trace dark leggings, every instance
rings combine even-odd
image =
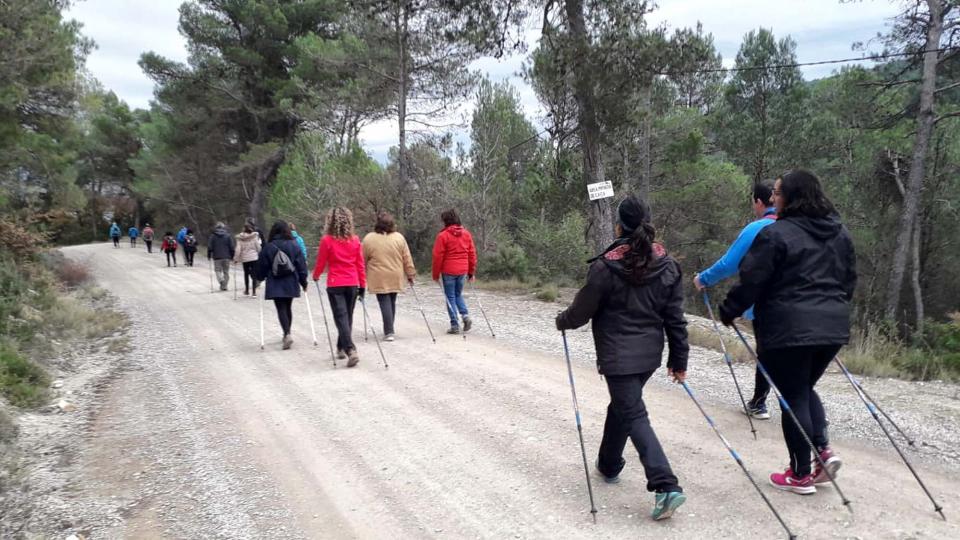
[[[173,265],[176,266],[177,264],[176,255],[176,251],[168,251],[164,252],[166,253],[167,264],[169,267],[171,263],[171,259],[172,259]]]
[[[356,348],[352,339],[352,333],[353,315],[356,303],[358,291],[358,287],[354,286],[346,287],[331,287],[327,288],[328,297],[330,302],[334,320],[338,332],[337,349],[346,352]]]
[[[114,247],[119,247],[120,237],[118,236],[113,236],[112,239]]]
[[[243,262],[244,282],[244,286],[245,294],[249,292],[252,284],[253,293],[256,294],[258,283],[256,276],[256,269],[258,261]]]
[[[610,396],[603,436],[599,450],[598,467],[605,476],[613,477],[619,474],[625,464],[623,453],[628,438],[632,441],[639,455],[647,480],[647,490],[660,493],[682,491],[649,420],[643,397],[644,386],[655,371],[636,374],[605,377]]]
[[[812,454],[802,432],[807,433],[818,450],[828,446],[827,425],[824,407],[814,387],[840,348],[839,344],[828,346],[810,346],[765,350],[760,355],[760,359],[773,381],[801,424],[803,432],[798,429],[795,422],[784,412],[782,420],[782,428],[790,459],[790,467],[797,476],[805,476],[811,473]]]
[[[768,396],[770,391],[770,386],[766,379],[762,374],[759,369],[755,369],[755,384],[753,397],[747,404],[752,408],[758,408],[765,405]]]
[[[187,249],[184,253],[185,261],[187,266],[194,266],[194,259],[196,251]]]
[[[382,316],[383,324],[383,331],[384,335],[391,335],[395,333],[394,326],[396,307],[397,293],[389,293],[385,294],[376,294]]]
[[[274,301],[281,327],[283,331],[283,335],[286,336],[290,334],[292,322],[292,306],[293,298],[275,298]]]
[[[152,240],[144,240],[147,250],[148,253],[152,253]]]

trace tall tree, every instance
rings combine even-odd
[[[778,40],[770,30],[761,28],[746,35],[737,55],[735,65],[736,71],[725,89],[725,107],[719,117],[718,136],[721,145],[736,163],[742,167],[755,182],[768,178],[790,166],[794,166],[791,147],[781,143],[795,136],[802,117],[800,113],[804,94],[802,77],[798,68],[789,66],[796,63],[796,43],[789,37]]]
[[[395,98],[393,112],[398,124],[397,187],[405,202],[401,211],[404,217],[409,217],[413,192],[418,189],[416,178],[411,173],[408,153],[412,135],[452,126],[450,113],[463,103],[476,81],[467,66],[483,53],[501,54],[506,48],[519,46],[508,42],[525,15],[523,4],[507,0],[476,2],[461,0],[354,0],[353,5],[372,21],[362,27],[369,54],[356,60],[359,68],[376,74],[393,86]]]
[[[153,53],[142,55],[141,66],[160,86],[157,98],[162,102],[176,101],[176,92],[193,92],[198,101],[179,103],[193,111],[180,111],[186,114],[213,114],[222,125],[219,137],[238,151],[232,162],[222,164],[231,177],[250,184],[246,192],[249,214],[262,222],[269,189],[284,158],[285,151],[305,121],[302,106],[314,96],[304,91],[304,82],[293,77],[293,70],[301,61],[314,60],[301,58],[297,40],[315,38],[335,42],[341,38],[341,22],[344,6],[336,0],[250,0],[242,1],[194,0],[181,5],[180,29],[187,39],[191,54],[188,65],[182,65],[165,59]],[[315,85],[333,87],[350,80],[348,72],[333,66],[316,74]]]
[[[908,9],[902,13],[887,41],[902,48],[916,52],[922,60],[919,77],[919,102],[916,109],[916,130],[909,172],[903,194],[903,203],[887,290],[887,301],[884,315],[887,321],[895,322],[908,258],[912,252],[915,273],[919,274],[919,244],[921,240],[917,223],[921,208],[921,195],[926,174],[926,164],[935,127],[940,121],[960,115],[960,110],[937,113],[936,106],[937,94],[960,86],[955,80],[938,89],[938,72],[945,61],[956,61],[957,51],[948,48],[960,44],[960,8],[955,0],[915,0],[908,3]],[[915,278],[914,285],[918,324],[922,326],[923,308],[919,284]]]

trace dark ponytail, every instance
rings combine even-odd
[[[653,246],[656,233],[655,229],[649,221],[645,221],[626,237],[630,248],[624,255],[623,261],[627,277],[630,282],[637,285],[642,284],[646,277],[650,264],[654,257]]]

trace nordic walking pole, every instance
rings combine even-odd
[[[455,317],[459,314],[457,310],[446,295],[446,293],[442,282],[438,282],[441,289],[442,294],[448,307],[454,315]],[[467,337],[465,332],[461,332],[463,338],[465,341]]]
[[[483,305],[479,295],[477,295],[475,281],[471,287],[479,307],[493,338],[497,338],[488,318],[485,313]]]
[[[723,435],[713,420],[707,413],[686,382],[682,380],[681,384],[715,433],[722,442],[730,454],[740,467],[750,482],[784,529],[790,540],[797,538],[772,504],[766,495],[760,488],[742,460],[740,456]]]
[[[896,423],[865,390],[861,383],[851,375],[848,378],[855,388],[872,403],[876,409],[896,430],[907,442],[909,446],[915,446],[915,441],[899,427]],[[836,362],[844,372],[848,371],[846,367],[838,357],[834,357]]]
[[[388,369],[389,367],[381,346],[380,341],[374,328],[371,327],[371,331],[382,359],[385,369]],[[365,301],[362,296],[358,298],[361,304],[365,318],[368,317],[367,309]]]
[[[415,296],[416,301],[420,312],[428,329],[431,339],[435,345],[436,341],[431,328],[424,311],[419,297],[415,287],[411,280],[410,286]]]
[[[902,450],[896,443],[890,432],[881,420],[878,414],[878,409],[871,399],[862,392],[862,388],[842,362],[837,358],[835,358],[837,364],[841,369],[845,376],[854,388],[856,392],[880,427],[909,470],[917,481],[924,492],[934,506],[934,510],[938,513],[945,522],[946,520],[942,507],[935,499],[926,486]]]
[[[726,348],[720,328],[714,315],[708,293],[705,289],[703,292],[703,300],[706,306],[714,328],[719,340],[724,358],[733,379],[737,392],[742,404],[744,412],[747,417],[754,439],[757,440],[757,432],[752,421],[752,417],[747,405],[733,368],[731,358]]]
[[[787,412],[789,416],[803,436],[820,466],[827,475],[831,483],[841,498],[843,504],[852,514],[853,510],[850,501],[845,496],[839,486],[833,474],[826,465],[806,431],[804,429],[796,415],[772,380],[769,374],[759,359],[757,355],[734,322],[732,327],[745,347],[756,361],[756,366],[767,381],[775,394],[781,406],[782,410]]]
[[[321,292],[318,281],[314,281],[320,302],[321,308],[322,313],[329,345],[334,368],[337,368],[336,361],[336,356],[333,349],[332,340],[328,323],[326,316],[322,292]]]
[[[264,350],[265,341],[264,334],[264,321],[263,306],[264,298],[265,294],[262,293],[259,297],[259,312],[260,334],[260,349]]]
[[[576,395],[574,379],[566,334],[564,329],[561,332],[563,342],[564,352],[571,389],[573,405],[575,414],[576,423],[583,462],[591,510],[590,509],[595,524],[597,512],[594,501],[590,476],[585,450],[580,413]]]
[[[234,292],[234,300],[237,300],[237,266],[235,262],[232,263],[233,267],[233,280],[234,288],[233,286]]]
[[[213,266],[211,261],[208,257],[208,266],[210,269],[210,292],[214,294],[214,286],[213,284],[214,278],[213,274],[214,272]]]
[[[367,342],[368,340],[368,321],[367,312],[364,305],[363,315],[364,335],[364,341]]]
[[[313,345],[316,346],[318,345],[318,341],[316,335],[312,312],[308,296],[306,287],[303,292],[307,311],[308,315],[309,323],[313,340]]]

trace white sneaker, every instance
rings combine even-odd
[[[395,340],[395,335],[393,334],[387,334],[384,339],[384,341],[389,342],[394,342]]]

